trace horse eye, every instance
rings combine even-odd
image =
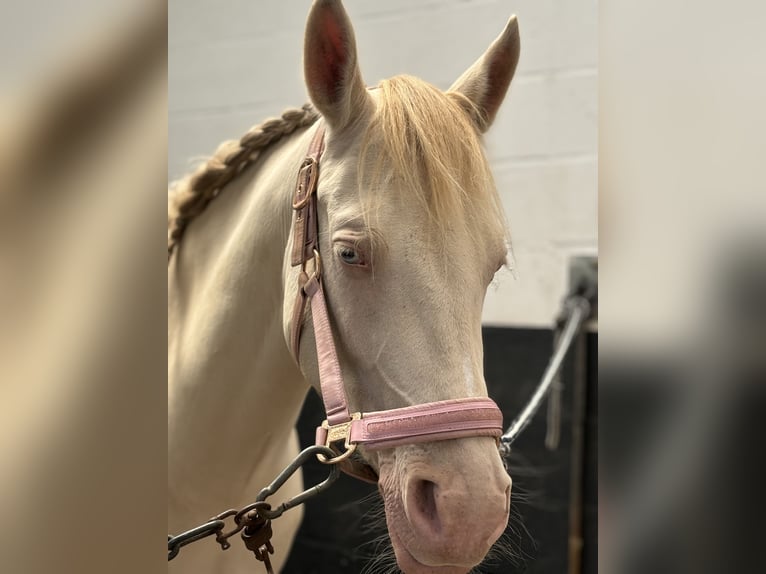
[[[353,248],[346,246],[341,246],[337,251],[339,256],[344,263],[351,265],[362,265],[363,263],[360,255]]]

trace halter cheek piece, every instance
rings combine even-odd
[[[322,283],[322,267],[318,241],[317,192],[320,159],[324,148],[324,126],[320,124],[312,140],[306,157],[299,171],[293,202],[295,213],[292,235],[291,266],[302,266],[299,278],[299,291],[293,310],[290,335],[291,350],[297,362],[299,357],[301,331],[306,305],[310,305],[317,352],[321,393],[327,418],[316,431],[316,444],[331,447],[339,454],[335,458],[321,460],[327,463],[340,463],[344,471],[359,478],[374,482],[378,479],[373,469],[355,459],[349,458],[359,444],[371,450],[389,448],[401,445],[477,436],[500,437],[503,429],[501,412],[492,399],[482,397],[445,400],[406,407],[366,413],[350,413],[344,388],[344,384],[331,330]],[[310,276],[306,266],[311,260],[313,264]],[[342,442],[342,450],[337,447]]]

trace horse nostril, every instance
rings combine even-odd
[[[435,521],[437,518],[437,512],[435,496],[436,485],[434,482],[427,480],[419,480],[417,487],[417,500],[420,512],[431,521]]]
[[[440,523],[437,505],[438,486],[435,482],[423,479],[416,479],[411,482],[408,505],[410,510],[409,517],[414,526],[433,532],[438,532],[440,529]]]

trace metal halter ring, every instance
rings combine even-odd
[[[327,458],[322,454],[317,454],[318,460],[325,464],[335,464],[348,458],[357,449],[357,444],[350,442],[350,436],[353,421],[362,419],[362,412],[352,413],[350,421],[334,425],[330,425],[327,420],[323,421],[321,427],[327,431],[327,435],[324,446],[331,448],[333,444],[343,441],[344,451],[336,456],[331,458]]]

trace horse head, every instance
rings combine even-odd
[[[317,190],[318,245],[322,258],[322,275],[345,391],[352,410],[364,412],[386,410],[450,399],[487,396],[482,361],[481,315],[485,293],[495,273],[506,261],[508,235],[502,209],[482,145],[482,134],[490,127],[511,82],[519,56],[519,34],[515,16],[482,56],[445,92],[413,77],[397,76],[368,89],[361,76],[352,26],[339,0],[315,1],[307,22],[304,58],[306,85],[315,108],[320,112],[326,133]],[[400,568],[409,574],[424,572],[467,572],[482,560],[508,524],[511,483],[492,437],[478,436],[398,446],[377,450],[360,447],[359,452],[379,476],[379,488],[384,500],[388,528]],[[306,316],[297,360],[311,385],[320,388],[310,312]],[[287,245],[284,267],[284,333],[289,342],[293,321],[293,302],[299,287],[299,270],[290,264],[291,245]]]

